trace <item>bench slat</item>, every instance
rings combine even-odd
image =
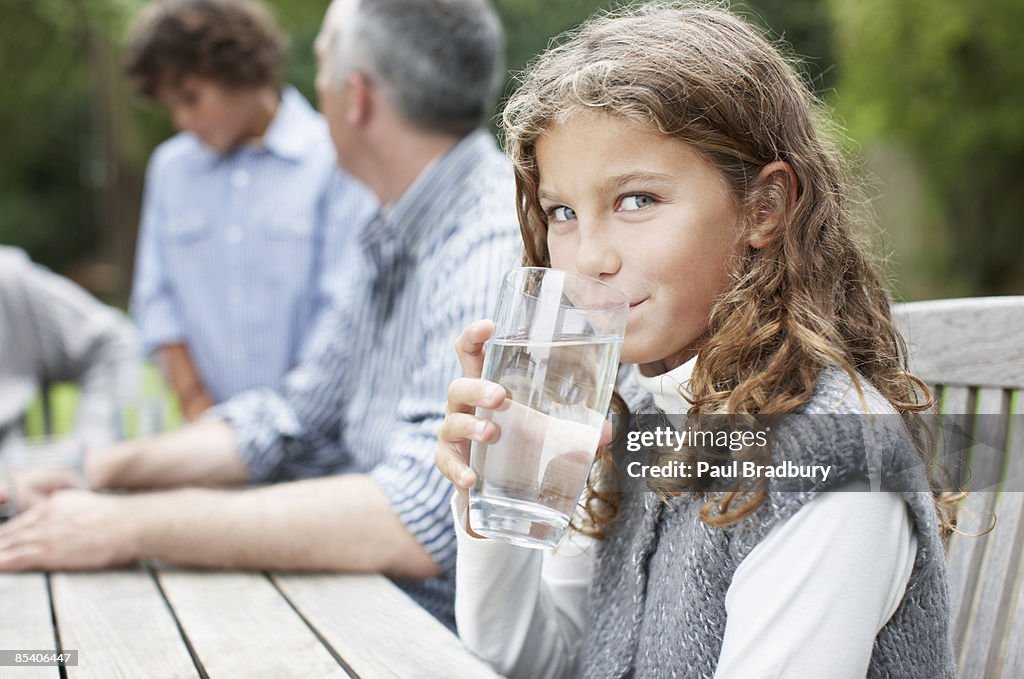
[[[498,677],[487,665],[471,654],[452,633],[383,576],[366,574],[338,575],[278,575],[273,578],[307,620],[359,676],[376,679],[436,679],[484,679]]]
[[[1024,583],[1019,578],[1015,589],[1016,605],[1013,616],[1013,622],[1007,637],[1007,645],[1002,676],[1007,677],[1019,677],[1024,676]]]
[[[1008,587],[1005,601],[1008,606],[1014,606],[1006,638],[1007,643],[1001,677],[1024,677],[1024,568],[1019,561]],[[1018,458],[1024,456],[1024,428],[1015,428],[1011,434],[1010,453]],[[1011,478],[1018,504],[1024,496],[1024,478]],[[1018,528],[1017,542],[1018,560],[1024,541],[1020,533],[1024,530],[1024,520]],[[1024,413],[1024,393],[1018,391],[1016,413]],[[1021,474],[1021,465],[1017,463],[1013,468]]]
[[[254,573],[193,571],[161,566],[157,571],[157,577],[203,669],[211,678],[322,677],[350,677],[264,574]]]
[[[950,541],[948,560],[953,618],[953,642],[958,654],[962,649],[977,586],[977,580],[987,538],[970,536],[988,527],[995,496],[993,492],[971,493],[958,509],[958,529],[968,535],[953,535]],[[946,428],[951,432],[958,428],[971,433],[976,402],[976,390],[963,387],[945,387],[942,408],[943,416],[955,418],[956,427]],[[952,451],[964,452],[967,443],[959,439],[943,442]],[[958,480],[967,461],[958,458],[956,471]]]
[[[947,386],[942,388],[942,400],[938,402],[940,407],[937,411],[941,414],[945,428],[942,434],[950,439],[943,438],[942,462],[949,477],[949,487],[955,486],[959,488],[967,467],[968,441],[959,433],[972,431],[974,413],[976,402],[976,390],[963,387],[951,387]]]
[[[962,677],[981,677],[998,676],[995,669],[1001,664],[1006,640],[1010,587],[1018,578],[1021,565],[1021,549],[1024,545],[1024,494],[1018,490],[1024,475],[1024,432],[1016,428],[1011,439],[1004,487],[998,495],[995,507],[997,522],[995,528],[985,539],[987,544],[981,568],[978,597],[972,609],[973,618],[968,629],[961,661]],[[1019,397],[1016,412],[1022,414]]]
[[[973,490],[994,489],[1004,478],[1004,469],[1009,423],[1010,392],[1006,390],[983,388],[978,390],[978,396],[975,421],[973,426],[974,444],[971,449],[970,481],[969,488]]]
[[[1003,493],[1015,506],[1018,522],[1011,546],[1016,561],[1006,575],[1006,582],[1000,607],[1010,611],[1005,628],[1002,632],[1002,649],[1000,655],[1002,662],[1000,677],[1015,678],[1024,676],[1024,560],[1021,553],[1024,548],[1024,427],[1011,427],[1008,448],[1008,468],[1006,488]],[[1012,413],[1024,416],[1024,390],[1014,393]],[[1016,417],[1018,425],[1023,418]]]
[[[894,305],[893,318],[908,343],[913,372],[927,382],[937,382],[948,385],[980,385],[1012,389],[1024,387],[1024,298],[1019,296],[943,300]]]

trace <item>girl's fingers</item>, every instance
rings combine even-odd
[[[477,478],[468,464],[469,448],[463,444],[467,441],[478,441],[485,442],[493,438],[497,431],[497,426],[493,423],[465,413],[452,413],[447,415],[439,431],[439,444],[435,454],[435,464],[446,478],[458,487],[468,489],[475,484]]]
[[[494,332],[494,324],[491,320],[485,319],[474,322],[466,328],[456,341],[456,352],[465,377],[477,378],[482,375],[484,356],[484,343]]]
[[[467,441],[487,442],[492,438],[497,428],[496,424],[466,413],[451,413],[445,417],[439,431],[438,438],[442,444],[452,444]]]
[[[441,443],[435,451],[435,464],[444,476],[457,487],[461,489],[468,489],[476,483],[476,476],[468,464],[462,452],[454,445],[448,445]]]
[[[449,386],[448,393],[448,413],[469,413],[478,407],[494,409],[500,406],[506,400],[506,392],[504,388],[495,383],[484,380],[465,377],[454,380]]]

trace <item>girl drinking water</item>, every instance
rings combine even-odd
[[[941,531],[947,521],[925,479],[906,492],[822,492],[860,489],[852,480],[879,449],[903,469],[921,465],[916,415],[931,404],[926,387],[906,370],[905,347],[891,321],[885,286],[854,235],[849,184],[837,146],[822,133],[825,119],[812,94],[777,50],[746,22],[726,12],[702,8],[657,5],[592,20],[536,61],[504,111],[505,143],[515,167],[526,264],[586,273],[621,289],[630,301],[616,411],[657,408],[666,413],[804,415],[775,437],[771,462],[828,465],[832,474],[792,493],[773,480],[740,490],[698,482],[684,492],[650,492],[644,481],[621,477],[609,448],[602,448],[569,536],[553,551],[541,552],[475,536],[466,521],[466,492],[477,480],[467,464],[471,441],[491,442],[501,434],[493,423],[475,417],[476,407],[499,408],[506,398],[504,390],[479,378],[491,322],[475,322],[457,341],[465,377],[452,383],[436,463],[459,490],[452,503],[459,535],[457,621],[463,640],[501,672],[517,677],[955,677]],[[868,446],[860,428],[868,414],[893,415]]]

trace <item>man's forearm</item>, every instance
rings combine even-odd
[[[392,510],[389,499],[370,477],[363,475],[342,475],[245,490],[190,489],[125,497],[127,514],[136,524],[133,531],[136,555],[179,564],[221,568],[273,570],[309,570],[379,572],[398,578],[423,578],[440,574],[432,558]]]
[[[94,490],[117,488],[164,488],[188,485],[228,485],[242,483],[248,480],[248,472],[236,449],[233,428],[223,420],[205,419],[172,433],[126,441],[107,448],[91,450],[87,453],[84,464],[87,483]]]

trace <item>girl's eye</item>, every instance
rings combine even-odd
[[[576,218],[576,215],[573,209],[566,206],[558,206],[548,210],[548,214],[549,220],[560,222],[568,221]]]
[[[640,210],[654,204],[655,200],[653,197],[645,194],[633,194],[623,197],[620,203],[620,209],[626,211],[635,211]]]

